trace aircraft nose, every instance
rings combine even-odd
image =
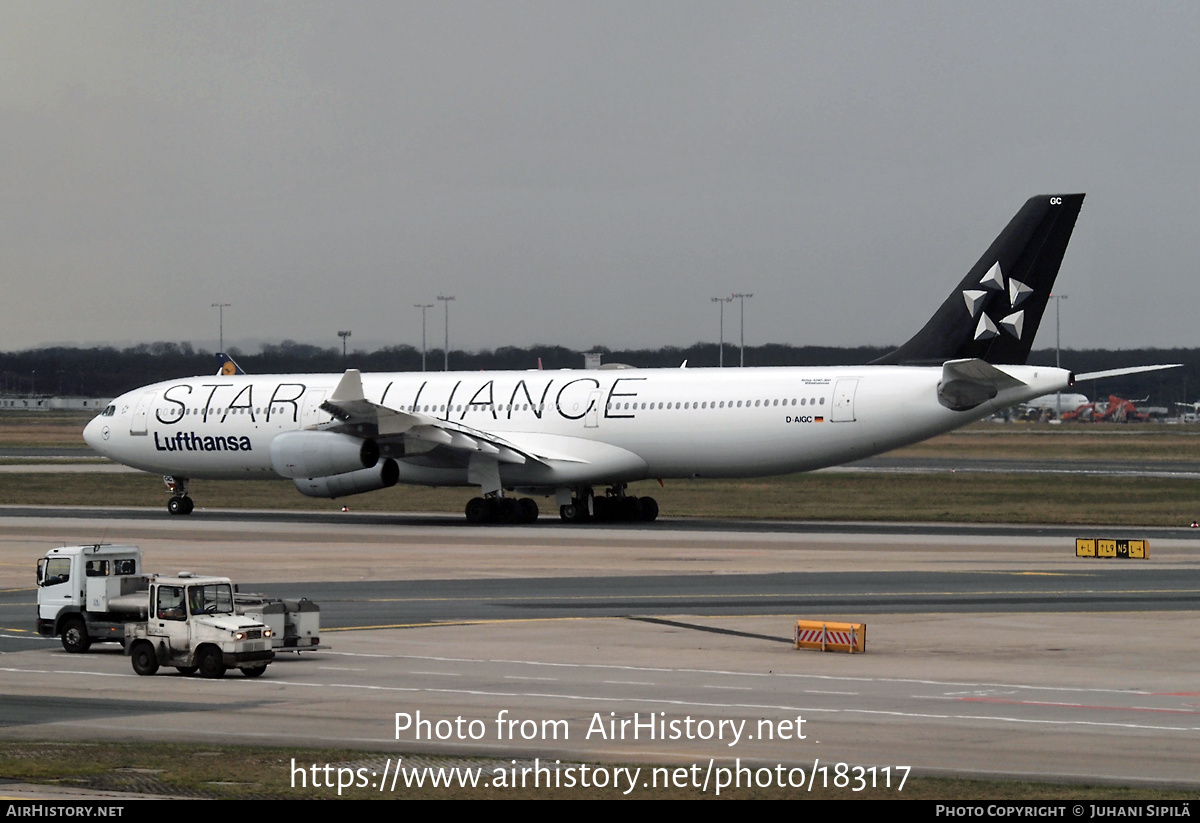
[[[86,425],[83,434],[83,439],[96,453],[107,454],[107,443],[110,432],[110,424],[109,419],[102,416],[97,416]]]

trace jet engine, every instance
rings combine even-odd
[[[375,466],[379,462],[380,451],[376,441],[328,431],[292,431],[278,434],[270,443],[270,453],[273,470],[281,476],[292,478],[320,478],[354,472]]]
[[[388,458],[374,467],[336,475],[311,478],[296,478],[294,482],[298,490],[306,496],[331,499],[391,487],[397,483],[399,476],[399,467],[395,460]]]

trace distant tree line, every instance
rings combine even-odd
[[[158,342],[121,349],[56,347],[0,353],[0,394],[111,397],[139,386],[175,377],[216,374],[219,365],[214,352],[194,348],[190,343]],[[1090,397],[1104,399],[1109,393],[1170,407],[1177,402],[1193,402],[1200,393],[1200,349],[1134,349],[1126,350],[1063,350],[1062,365],[1078,373],[1157,363],[1183,363],[1185,368],[1106,380],[1076,388]],[[344,360],[340,348],[324,348],[288,340],[263,346],[260,353],[244,353],[232,347],[229,352],[248,373],[340,372],[348,367],[368,372],[421,370],[421,351],[411,346],[391,346],[373,352],[351,351]],[[536,345],[470,352],[455,350],[450,351],[450,367],[455,370],[521,370],[542,369],[582,368],[584,352],[555,345]],[[892,347],[847,348],[769,344],[745,348],[746,366],[858,365],[867,363],[890,351]],[[714,367],[719,363],[718,344],[698,343],[686,348],[615,350],[599,345],[586,350],[600,352],[603,362],[657,368]],[[1037,365],[1054,365],[1055,351],[1045,349],[1032,352],[1030,362]],[[439,372],[445,359],[442,349],[428,350],[427,368]],[[725,367],[737,367],[740,351],[726,344]]]

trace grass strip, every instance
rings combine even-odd
[[[821,472],[760,479],[671,481],[661,488],[654,482],[631,484],[630,493],[657,497],[663,517],[679,517],[916,522],[992,522],[1185,527],[1200,516],[1200,480],[1063,475],[952,473],[914,474]],[[461,514],[473,490],[401,486],[333,501],[303,497],[288,481],[193,481],[189,490],[199,508],[265,509],[335,511],[345,505],[357,512],[439,512]],[[167,496],[159,476],[140,474],[74,474],[0,473],[0,504],[63,506],[165,506]],[[557,517],[553,499],[537,498],[543,517]]]

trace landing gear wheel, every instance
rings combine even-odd
[[[244,676],[250,678],[255,678],[259,677],[265,673],[266,667],[264,664],[264,666],[243,668],[241,671]]]
[[[91,640],[87,632],[85,622],[78,618],[71,618],[64,623],[61,632],[61,642],[64,649],[71,653],[84,653],[90,648]]]
[[[641,515],[640,519],[644,522],[652,522],[657,519],[659,512],[659,507],[656,500],[651,497],[640,497],[641,511]]]
[[[178,666],[174,668],[176,668],[179,673],[185,676],[190,676],[194,674],[197,670],[197,666]]]
[[[498,500],[499,514],[498,521],[510,524],[518,524],[523,522],[524,514],[521,506],[519,500],[512,498],[505,498]]]
[[[221,652],[213,648],[208,648],[201,652],[197,661],[199,671],[202,677],[213,679],[218,679],[224,676],[226,668],[223,662]]]
[[[157,673],[159,666],[153,647],[148,642],[142,642],[135,645],[131,652],[131,662],[135,673],[141,676],[151,676]]]
[[[478,497],[474,497],[467,503],[465,512],[468,522],[474,524],[480,524],[487,521],[489,512],[489,507],[487,502],[484,498]]]
[[[621,519],[629,521],[643,521],[643,510],[641,498],[630,496],[623,499],[621,514]]]
[[[185,515],[191,514],[194,509],[194,502],[191,497],[186,496],[182,498],[184,505],[184,510],[182,513]]]
[[[173,497],[169,499],[167,506],[169,513],[173,515],[187,515],[193,512],[194,507],[194,503],[190,497],[184,496],[179,497]]]
[[[531,524],[537,522],[539,515],[539,510],[536,501],[530,498],[521,498],[519,504],[522,516],[521,522]]]
[[[573,499],[572,503],[560,507],[560,515],[563,520],[572,523],[582,523],[589,519],[588,511],[585,504]]]
[[[615,516],[618,512],[617,507],[614,503],[614,499],[602,496],[595,496],[592,502],[592,516],[595,521],[603,523],[612,520],[619,519]],[[581,510],[586,510],[581,507]]]

